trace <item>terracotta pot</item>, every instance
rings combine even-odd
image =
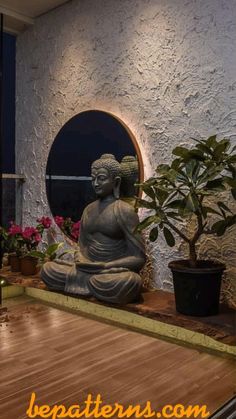
[[[20,257],[15,254],[10,254],[9,256],[9,260],[12,273],[13,272],[20,272],[21,269],[20,264]]]
[[[22,256],[20,263],[21,269],[21,273],[26,276],[36,275],[34,274],[36,274],[38,270],[37,267],[38,259],[32,256],[24,256],[23,258]]]

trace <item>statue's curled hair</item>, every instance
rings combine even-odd
[[[103,168],[107,170],[114,178],[121,175],[121,168],[120,163],[116,160],[114,155],[112,154],[103,154],[100,158],[92,163],[92,169],[96,169]]]

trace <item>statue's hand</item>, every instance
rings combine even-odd
[[[106,268],[104,269],[100,272],[101,274],[114,273],[126,272],[130,270],[129,269],[120,267],[116,267],[112,268],[108,268],[106,270]]]
[[[74,262],[77,264],[83,262],[81,263],[86,262],[90,261],[81,253],[81,252],[80,248],[78,247],[74,254]]]
[[[85,272],[92,273],[100,273],[104,268],[105,264],[102,262],[94,262],[88,261],[90,262],[83,261],[85,262],[77,262],[76,265],[77,269],[81,270]]]

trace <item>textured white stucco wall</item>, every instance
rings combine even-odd
[[[45,191],[45,170],[49,149],[58,131],[69,118],[86,109],[99,109],[114,113],[127,124],[137,139],[142,152],[146,177],[150,176],[157,164],[168,161],[173,147],[178,144],[188,144],[190,137],[203,137],[216,133],[236,140],[236,0],[75,0],[37,19],[36,24],[18,37],[17,46],[17,138],[16,149],[18,173],[23,173],[27,179],[24,189],[23,218],[25,223],[30,223],[43,214],[50,214]],[[178,249],[170,250],[161,238],[150,250],[154,263],[154,282],[157,287],[171,288],[170,274],[167,265],[168,261],[180,253]],[[236,277],[235,229],[223,242],[210,239],[201,243],[202,251],[228,262],[232,277]]]

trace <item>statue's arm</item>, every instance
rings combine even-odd
[[[127,256],[112,261],[105,264],[105,269],[120,268],[126,269],[138,272],[142,268],[144,264],[146,259],[145,254],[144,245],[138,233],[135,233],[135,229],[139,222],[138,216],[134,210],[132,206],[122,201],[120,203],[120,212],[123,216],[119,216],[119,224],[121,227],[125,237],[127,246]]]
[[[137,272],[141,270],[145,262],[145,258],[141,256],[129,256],[114,260],[110,262],[105,263],[104,269],[106,270],[110,270],[111,269],[117,272],[128,270],[132,271]]]
[[[87,252],[88,240],[85,233],[84,221],[88,215],[87,213],[89,207],[90,206],[86,207],[83,213],[81,220],[80,232],[78,246],[74,256],[74,261],[77,268],[86,271],[95,271],[104,269],[105,264],[102,262],[95,262],[88,257]]]

